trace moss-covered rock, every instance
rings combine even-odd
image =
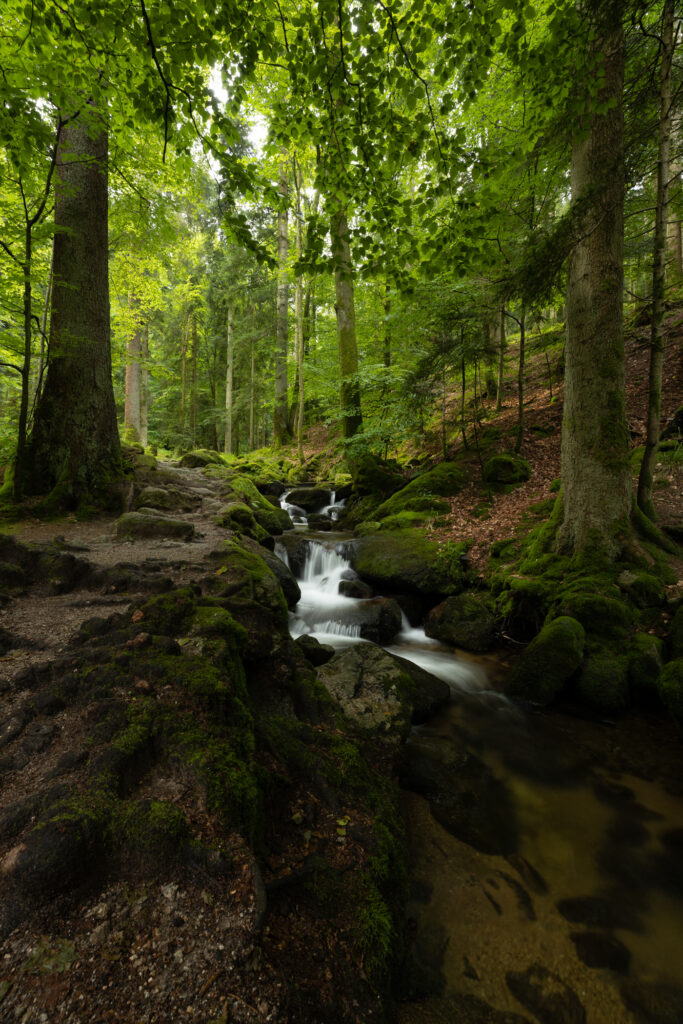
[[[134,540],[140,538],[170,538],[184,541],[188,541],[193,539],[195,533],[194,524],[180,520],[153,514],[152,512],[144,512],[138,511],[125,514],[121,516],[116,525],[117,538]]]
[[[147,486],[140,491],[136,500],[136,509],[149,508],[164,511],[191,511],[198,503],[198,499],[194,497],[171,488]]]
[[[288,494],[287,499],[288,503],[298,506],[308,512],[314,512],[318,511],[330,503],[331,499],[331,494],[330,490],[318,487],[308,486],[300,486],[292,489]]]
[[[425,635],[473,652],[481,652],[489,650],[493,645],[495,637],[495,620],[489,608],[481,596],[470,593],[462,593],[448,598],[430,612],[425,624]]]
[[[208,466],[215,465],[225,466],[225,460],[218,452],[210,450],[198,449],[183,454],[179,461],[179,465],[184,468],[204,468]]]
[[[670,624],[668,638],[668,645],[671,659],[683,658],[683,604],[681,604],[675,612]]]
[[[380,501],[401,488],[405,482],[403,477],[397,468],[376,457],[369,452],[365,451],[356,454],[348,459],[349,467],[353,483],[353,493],[356,497],[373,496]]]
[[[489,458],[485,463],[483,469],[483,477],[485,482],[496,485],[521,484],[531,477],[531,466],[523,459],[511,453],[500,453]]]
[[[466,475],[456,463],[443,463],[417,476],[378,507],[374,514],[374,518],[382,520],[408,512],[436,515],[449,509],[449,504],[441,499],[459,493],[466,481]]]
[[[467,543],[447,545],[428,540],[422,533],[412,530],[402,530],[388,533],[381,532],[365,537],[353,539],[346,547],[353,567],[361,577],[377,588],[395,592],[410,591],[427,595],[460,593],[466,585],[467,579],[466,557]]]
[[[582,623],[585,629],[603,636],[621,637],[632,626],[635,616],[628,604],[618,598],[585,589],[591,578],[587,577],[578,581],[578,583],[561,591],[553,607],[554,614],[568,615]],[[619,594],[615,587],[614,593]]]
[[[242,502],[234,501],[225,506],[216,518],[217,524],[236,533],[248,536],[260,543],[264,542],[271,534],[258,524],[251,509]]]
[[[676,725],[679,731],[683,736],[683,658],[679,658],[668,663],[664,668],[657,681],[657,687],[662,701]]]
[[[657,680],[663,666],[663,642],[659,637],[646,633],[638,632],[632,638],[628,651],[628,677],[631,695],[634,702],[640,705],[650,706],[657,697]]]
[[[662,606],[665,599],[665,590],[663,584],[659,578],[649,573],[629,569],[621,572],[617,580],[618,585],[628,598],[641,608]]]
[[[582,661],[585,641],[585,631],[580,622],[568,616],[562,616],[546,624],[539,634],[528,646],[508,676],[506,691],[509,695],[521,698],[543,706],[550,704],[559,694],[569,679],[576,673]]]
[[[589,653],[577,679],[578,694],[585,705],[603,714],[616,715],[624,713],[631,704],[628,677],[628,658],[604,647]]]

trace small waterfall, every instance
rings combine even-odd
[[[293,635],[314,634],[323,642],[332,637],[360,638],[361,607],[362,602],[339,594],[339,583],[344,572],[349,570],[350,564],[336,549],[312,540],[308,545],[307,556],[299,581],[302,597],[290,617],[290,628]]]
[[[286,511],[295,526],[306,526],[308,523],[308,518],[306,512],[298,506],[288,503],[287,498],[290,492],[289,490],[283,493],[280,498],[280,507]]]

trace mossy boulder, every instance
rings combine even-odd
[[[179,460],[179,465],[184,468],[204,468],[208,466],[215,465],[225,466],[225,461],[218,452],[210,450],[199,449],[184,453]]]
[[[136,509],[149,508],[164,511],[191,511],[198,503],[198,499],[170,488],[147,486],[141,490],[136,500]]]
[[[193,539],[195,533],[194,524],[180,520],[155,514],[151,511],[147,512],[138,511],[124,514],[117,522],[116,527],[117,538],[133,540],[143,538],[170,538],[178,540],[188,541]]]
[[[402,738],[408,734],[416,707],[421,707],[428,691],[442,703],[448,698],[448,686],[422,670],[414,673],[410,664],[371,644],[358,644],[339,652],[318,670],[318,678],[337,702],[344,714],[356,728]]]
[[[543,706],[550,704],[559,694],[568,681],[581,666],[585,642],[585,631],[580,622],[568,616],[562,616],[546,624],[536,638],[530,643],[508,676],[506,691],[510,696],[521,698]]]
[[[279,582],[286,600],[288,608],[293,609],[301,597],[301,591],[297,581],[287,564],[277,555],[268,550],[264,549],[258,553]]]
[[[349,469],[353,483],[353,496],[361,498],[367,496],[372,496],[381,500],[388,497],[402,487],[405,482],[404,478],[397,468],[387,463],[368,452],[360,452],[348,458]]]
[[[271,536],[265,529],[258,524],[251,509],[243,502],[231,502],[222,509],[216,519],[217,524],[238,534],[242,534],[250,537],[256,541],[261,543]]]
[[[390,644],[401,629],[402,619],[401,609],[397,602],[389,598],[377,597],[365,601],[361,607],[362,618],[360,632],[361,638],[380,644]]]
[[[663,583],[654,575],[640,571],[624,570],[617,579],[618,586],[634,604],[641,608],[658,607],[664,603],[665,597],[665,591]]]
[[[495,620],[488,606],[480,596],[470,593],[464,593],[449,597],[429,613],[425,625],[425,635],[473,652],[481,652],[489,650],[493,645],[495,637]]]
[[[683,736],[683,658],[678,658],[666,664],[657,681],[657,686],[662,702],[669,712],[679,731]]]
[[[449,510],[448,504],[442,498],[459,493],[466,481],[466,475],[456,463],[443,463],[417,476],[378,507],[374,514],[374,518],[381,520],[407,512],[436,514]]]
[[[663,666],[663,642],[659,637],[646,633],[638,632],[633,636],[627,653],[628,665],[628,677],[631,695],[634,702],[641,705],[650,706],[657,697],[657,680]]]
[[[287,494],[287,502],[302,508],[307,512],[314,512],[318,511],[330,503],[331,499],[331,492],[327,489],[316,487],[303,486],[294,488]]]
[[[461,592],[467,583],[466,552],[468,547],[467,543],[446,545],[428,540],[421,532],[414,530],[400,530],[386,533],[382,531],[362,538],[356,538],[347,544],[345,551],[353,567],[361,577],[380,590],[399,592],[408,591],[428,595],[448,595]]]
[[[582,703],[599,713],[612,716],[622,714],[628,709],[631,703],[628,676],[628,658],[611,650],[603,648],[589,652],[577,680],[577,690]]]
[[[511,453],[501,453],[491,456],[485,463],[483,469],[483,478],[485,482],[495,485],[516,485],[527,481],[531,476],[531,467],[527,461]]]
[[[590,580],[582,578],[577,585],[561,591],[553,607],[553,614],[567,615],[581,622],[586,630],[602,636],[622,637],[634,622],[634,613],[625,601],[619,599],[617,587],[613,588],[615,596],[607,596],[598,592],[585,589]]]
[[[669,652],[672,659],[683,658],[683,604],[681,604],[675,612],[670,624],[668,639]]]
[[[255,483],[248,477],[241,473],[230,473],[224,495],[230,500],[244,503],[251,509],[258,524],[272,535],[278,535],[293,528],[292,523],[287,512],[259,491]],[[223,477],[224,473],[218,474]]]

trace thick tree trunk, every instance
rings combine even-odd
[[[232,451],[232,427],[233,405],[233,382],[234,364],[233,341],[234,308],[231,303],[228,308],[227,321],[226,379],[225,402],[225,427],[224,452],[229,455]]]
[[[190,412],[189,423],[192,445],[196,447],[197,439],[197,405],[198,401],[197,378],[197,357],[198,341],[197,318],[196,311],[192,316],[192,327],[190,361]]]
[[[107,172],[108,149],[106,128],[91,116],[87,125],[80,117],[63,129],[60,144],[55,205],[54,269],[50,337],[50,359],[44,388],[37,406],[31,435],[26,452],[26,492],[36,494],[52,491],[53,502],[73,506],[85,501],[110,502],[116,500],[109,484],[121,476],[122,467],[111,372],[108,266],[108,205]]]
[[[652,497],[652,489],[660,431],[662,379],[664,356],[664,300],[666,269],[666,242],[669,183],[669,159],[671,132],[671,78],[673,51],[674,0],[665,0],[662,21],[662,53],[660,71],[660,112],[658,145],[657,190],[653,256],[652,307],[647,424],[645,449],[639,474],[637,498],[639,508],[652,519],[655,515]]]
[[[566,363],[562,439],[562,471],[564,516],[558,537],[559,549],[571,552],[596,546],[614,558],[622,547],[618,537],[628,525],[632,496],[625,403],[625,366],[622,315],[623,289],[623,214],[624,186],[622,97],[624,56],[622,26],[623,0],[595,0],[590,6],[596,31],[594,50],[598,70],[605,73],[594,105],[615,104],[602,114],[593,109],[586,116],[587,134],[575,138],[572,154],[572,200],[577,209],[580,237],[570,259],[568,271]]]
[[[288,248],[288,215],[287,204],[289,191],[286,172],[287,166],[285,161],[281,167],[280,190],[283,197],[281,209],[278,214],[278,264],[277,309],[275,362],[275,394],[273,418],[274,445],[282,445],[292,436],[289,429],[287,364],[288,346],[288,311],[289,283],[287,266]]]
[[[340,367],[340,396],[343,436],[349,439],[362,429],[362,420],[358,368],[353,275],[346,212],[338,209],[331,217],[331,246],[335,277],[337,332]]]
[[[139,441],[141,429],[141,333],[142,329],[137,319],[137,310],[140,303],[131,295],[129,299],[129,305],[136,319],[135,327],[131,335],[127,340],[126,353],[127,358],[126,367],[124,419],[124,429],[129,432],[133,440]]]
[[[385,285],[385,291],[383,303],[384,319],[384,343],[383,348],[384,366],[389,369],[391,365],[391,357],[392,343],[390,318],[391,312],[391,289],[388,281]]]

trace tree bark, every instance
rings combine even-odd
[[[668,263],[667,272],[670,283],[679,285],[683,280],[683,233],[681,221],[675,214],[671,214],[667,226]],[[683,115],[680,108],[672,112],[671,123],[671,140],[676,151],[678,145],[678,152],[670,159],[669,195],[681,189],[681,166],[680,147],[683,134],[682,123]]]
[[[391,365],[391,353],[392,343],[390,317],[391,313],[391,290],[390,285],[387,281],[385,284],[385,291],[383,303],[384,321],[384,343],[383,348],[384,366],[389,369]]]
[[[124,429],[132,434],[132,440],[140,441],[141,423],[141,333],[142,329],[137,316],[139,303],[131,293],[129,297],[129,307],[132,311],[135,318],[135,327],[127,340],[126,351],[127,360],[126,366],[124,419]]]
[[[524,422],[524,379],[525,357],[526,313],[524,304],[522,304],[519,323],[520,329],[519,355],[518,374],[518,411],[517,434],[514,449],[516,453],[520,452],[523,444]]]
[[[149,329],[146,323],[141,331],[141,385],[140,408],[140,442],[143,446],[147,446],[148,442],[148,408],[149,402],[148,387]]]
[[[289,244],[288,239],[288,211],[287,206],[289,191],[287,176],[287,161],[282,163],[279,188],[283,199],[278,215],[278,268],[275,367],[275,395],[273,417],[274,445],[282,445],[292,436],[289,429],[287,364],[288,346],[288,310],[289,288],[287,261]]]
[[[503,302],[499,308],[497,333],[498,349],[498,372],[497,389],[496,412],[500,412],[502,408],[503,382],[504,376],[504,362],[506,346],[505,325],[505,307]]]
[[[674,0],[665,0],[662,19],[662,53],[660,69],[660,108],[657,175],[657,191],[653,256],[652,306],[647,424],[645,449],[638,479],[637,499],[639,508],[652,519],[655,515],[652,494],[653,482],[660,431],[662,379],[664,356],[664,300],[666,269],[667,226],[669,185],[669,160],[671,133],[671,101],[672,83],[671,79],[674,35]]]
[[[198,399],[197,384],[197,353],[198,343],[197,314],[193,311],[192,318],[192,326],[190,360],[190,412],[189,425],[190,429],[192,446],[196,446],[197,440],[197,403]]]
[[[597,69],[604,71],[604,80],[585,120],[586,133],[575,138],[572,151],[572,200],[577,211],[580,236],[570,258],[568,270],[566,360],[562,444],[563,521],[558,533],[559,550],[570,552],[596,547],[615,558],[621,549],[620,536],[628,526],[632,497],[625,402],[625,365],[622,314],[623,292],[623,217],[624,183],[622,95],[624,55],[622,25],[623,0],[594,0],[587,12],[592,14],[596,32],[593,46]],[[614,103],[605,113],[595,111],[596,104]]]
[[[110,485],[123,474],[111,372],[108,265],[108,141],[105,125],[92,113],[86,122],[82,114],[62,130],[58,154],[58,180],[55,191],[55,222],[53,287],[52,291],[49,363],[45,384],[36,409],[31,436],[26,451],[26,492],[33,494],[51,493],[52,503],[72,507],[86,501],[110,504],[121,500]]]
[[[331,246],[335,277],[337,332],[340,367],[340,395],[343,438],[349,439],[362,429],[362,418],[358,370],[358,361],[355,316],[354,287],[346,211],[338,209],[331,215]]]
[[[249,425],[249,450],[253,452],[255,445],[255,354],[254,343],[252,341],[251,350],[250,385]]]
[[[226,378],[225,405],[225,429],[224,450],[226,454],[232,453],[232,425],[233,403],[233,378],[234,368],[233,335],[234,309],[232,304],[228,305],[227,324]]]

